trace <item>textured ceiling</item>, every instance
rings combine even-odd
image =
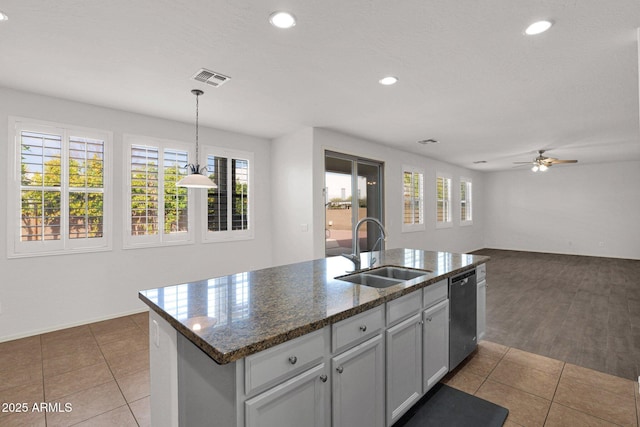
[[[195,103],[189,89],[202,88],[206,93],[200,100],[201,124],[273,139],[307,126],[329,128],[480,171],[510,169],[515,161],[533,160],[538,149],[549,149],[549,156],[576,159],[581,163],[640,159],[637,29],[640,25],[640,0],[403,0],[244,1],[166,0],[73,0],[63,1],[3,0],[0,8],[10,19],[0,24],[1,86],[192,123]],[[217,90],[190,79],[202,67],[233,77]],[[269,26],[269,13],[282,9],[295,13],[299,24],[288,31]],[[521,34],[528,24],[544,17],[556,23],[548,32],[531,38]],[[376,82],[385,75],[396,75],[400,80],[395,86],[385,87]],[[422,146],[415,141],[435,137],[441,144]],[[476,160],[486,160],[487,164],[473,165]]]

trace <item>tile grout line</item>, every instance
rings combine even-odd
[[[563,362],[563,366],[555,388],[553,397],[550,404],[555,404],[569,409],[576,412],[598,419],[605,422],[615,424],[612,420],[606,419],[600,416],[585,412],[579,409],[555,401],[556,394],[559,387],[559,384],[563,374],[566,366],[570,362],[561,361]],[[546,424],[550,410],[549,410],[546,417],[543,425]],[[637,420],[638,427],[640,427],[640,422],[639,424]]]
[[[634,391],[634,395],[636,402],[636,422],[638,427],[640,427],[640,374],[638,377],[638,382],[633,386],[637,389],[635,390]],[[637,385],[637,388],[634,386]]]
[[[557,382],[550,403],[549,410],[548,410],[543,423],[543,427],[545,425],[548,419],[548,417],[550,413],[551,408],[555,402],[557,404],[555,401],[556,394],[565,368],[567,362],[561,360],[562,364],[562,368],[560,373],[558,377],[558,381]]]
[[[92,336],[109,371],[122,397],[125,402],[125,404],[128,408],[137,424],[138,424],[136,419],[131,409],[128,405],[128,403],[117,380],[116,379],[114,374],[103,352],[99,342],[95,336],[94,332],[89,323],[88,325],[87,325]],[[120,407],[119,407],[97,414],[85,420],[82,420],[74,424],[78,424],[84,422],[102,415],[112,410]]]
[[[43,402],[47,402],[44,374],[44,356],[43,349],[42,334],[40,334],[39,336],[38,334],[40,353],[41,358],[42,378],[42,400]],[[49,424],[47,417],[48,412],[45,412],[45,427]]]
[[[491,374],[502,360],[507,353],[511,347],[504,346],[508,348],[507,349],[501,356],[499,360],[497,361],[495,366],[490,370],[484,378],[477,390],[475,391],[473,395],[476,396],[481,387],[483,386],[488,379]]]
[[[551,400],[548,400],[550,403],[544,420],[543,425],[545,424],[549,414],[551,407],[553,403],[553,399],[555,396],[555,392],[560,380],[561,373],[558,378],[558,382],[554,391],[554,395]],[[527,392],[523,390],[520,390],[511,384],[506,384],[495,381],[499,383],[515,389],[532,396],[540,398],[544,400],[547,400],[543,397],[537,395],[533,393]],[[491,371],[487,378],[488,380],[489,375],[497,368],[498,364],[504,360],[504,358],[511,349],[514,349],[520,351],[524,351],[517,348],[512,347],[508,347],[508,349],[503,355],[496,365]],[[564,371],[565,362],[562,361],[563,365],[563,369]],[[536,353],[531,353],[534,354]]]
[[[559,403],[555,400],[560,381],[564,372],[566,365],[568,362],[559,360],[562,362],[562,369],[558,378],[552,399],[550,401],[551,404],[545,418],[543,425],[547,422],[550,411],[551,405],[554,404],[564,407],[577,412],[600,420],[609,423],[613,423],[613,421],[603,418],[600,416],[584,412],[584,411]],[[638,427],[640,427],[640,414],[636,409],[636,422]],[[489,374],[483,382],[483,384],[491,373],[498,366],[496,365]],[[512,387],[514,387],[510,384],[500,383]],[[505,358],[503,356],[498,363],[498,364]],[[640,394],[640,384],[638,384],[639,390]],[[509,347],[510,349],[515,347]]]
[[[128,402],[125,396],[125,401],[127,405],[130,412],[131,412],[132,416],[138,427],[142,426],[141,425],[131,407],[131,403],[134,403],[132,402]],[[142,331],[142,329],[138,323],[132,319],[133,322],[140,331],[144,333],[146,331]],[[118,385],[119,388],[120,386],[116,379],[116,382]],[[115,379],[115,375],[114,373],[114,377]],[[109,368],[111,369],[110,365]],[[123,396],[124,398],[124,393]],[[134,401],[135,402],[138,400]]]
[[[96,339],[92,328],[89,326],[92,335],[96,341],[96,343],[102,356],[103,357],[108,368],[118,389],[122,396],[128,409],[137,425],[140,426],[139,422],[130,406],[130,402],[128,402],[126,397],[123,392],[121,387],[112,369],[103,352],[99,342]],[[141,330],[140,326],[132,319],[131,320],[137,328]]]

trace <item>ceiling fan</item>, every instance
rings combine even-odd
[[[577,163],[577,160],[563,160],[551,157],[544,156],[545,150],[538,150],[539,155],[531,162],[514,162],[514,164],[518,164],[523,165],[528,164],[532,164],[532,171],[536,172],[538,171],[546,171],[550,167],[555,164],[560,164]]]

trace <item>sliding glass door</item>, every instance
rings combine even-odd
[[[334,152],[325,151],[325,250],[326,256],[331,256],[354,253],[354,249],[352,244],[353,232],[358,221],[365,217],[373,217],[383,221],[383,197],[382,193],[383,185],[383,163]],[[378,227],[369,223],[365,223],[360,228],[358,238],[360,245],[361,252],[378,250],[382,242],[378,240],[381,236]]]

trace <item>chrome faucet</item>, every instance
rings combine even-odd
[[[362,224],[366,222],[372,222],[376,224],[379,228],[381,232],[381,237],[377,240],[372,249],[375,249],[375,247],[380,241],[380,250],[383,250],[384,243],[383,243],[386,238],[386,231],[382,223],[377,218],[371,217],[365,217],[358,221],[355,228],[352,241],[352,247],[355,253],[349,254],[341,254],[346,258],[352,261],[356,270],[361,270],[360,252],[360,248],[358,234],[359,236],[359,230]],[[373,258],[370,263],[371,264],[375,263],[375,258]]]

